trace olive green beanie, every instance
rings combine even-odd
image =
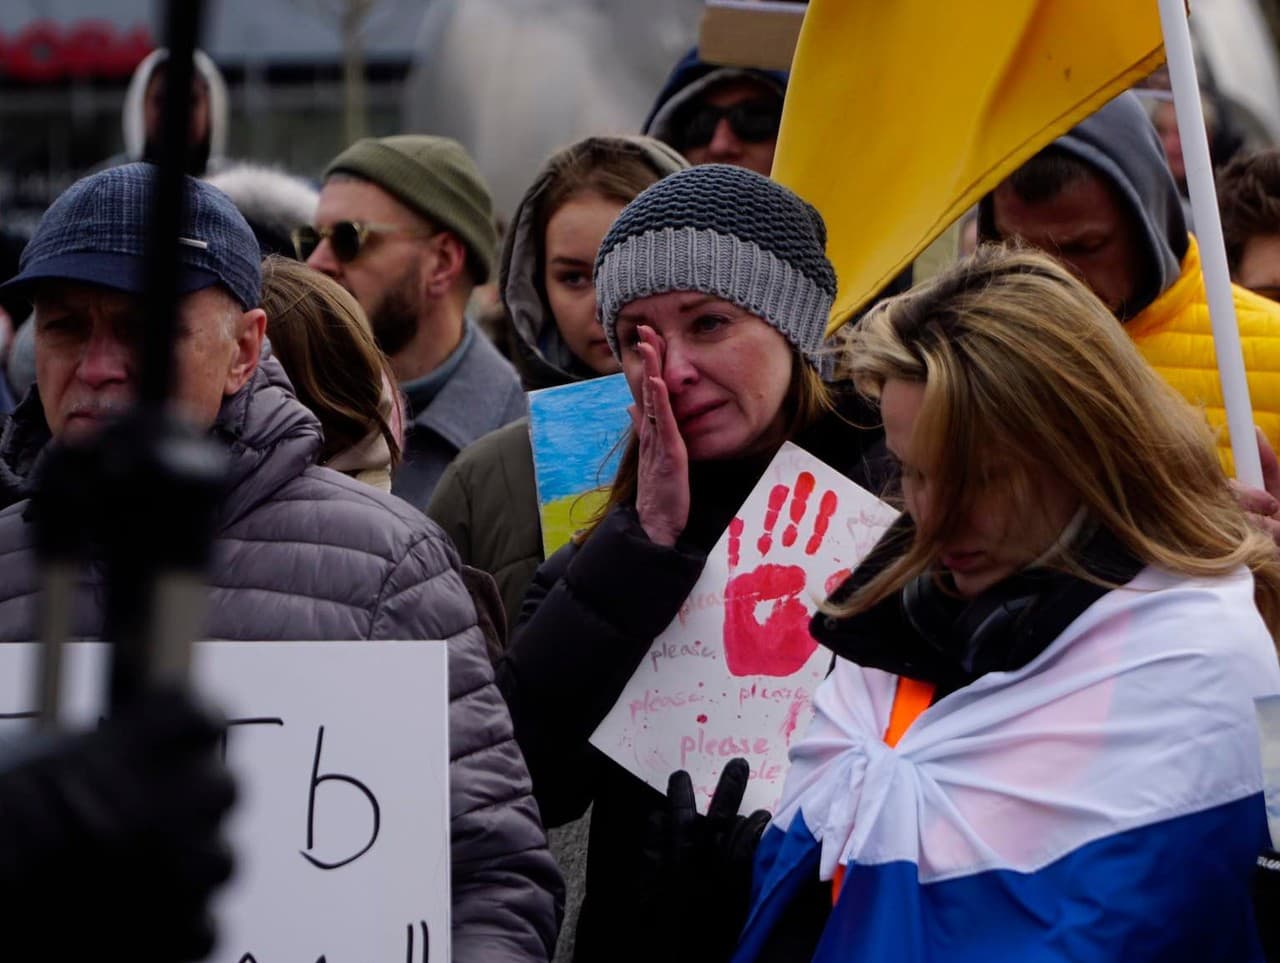
[[[335,158],[325,171],[325,177],[339,173],[351,174],[372,182],[433,223],[456,234],[468,248],[471,271],[477,284],[485,283],[492,270],[496,247],[491,196],[476,165],[461,144],[451,138],[423,135],[399,135],[381,138],[365,138],[357,141]]]

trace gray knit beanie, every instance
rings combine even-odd
[[[836,291],[835,272],[825,254],[826,228],[819,212],[788,189],[745,168],[710,163],[672,174],[646,189],[625,207],[601,243],[594,267],[598,315],[615,356],[620,354],[615,330],[618,313],[628,304],[643,297],[674,291],[696,291],[722,298],[766,320],[815,365]]]

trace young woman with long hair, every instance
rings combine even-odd
[[[505,238],[499,273],[499,291],[516,338],[515,362],[529,391],[616,373],[620,369],[598,320],[592,275],[595,254],[606,231],[624,206],[655,181],[687,165],[671,148],[647,137],[592,136],[571,144],[550,157],[518,205]],[[464,563],[490,573],[498,584],[509,621],[514,621],[534,573],[544,559],[529,421],[525,417],[494,431],[468,446],[446,469],[425,511],[453,540]]]
[[[292,259],[273,255],[263,263],[262,307],[267,313],[267,334],[273,352],[288,373],[299,400],[319,418],[324,435],[320,463],[389,492],[392,470],[399,460],[403,433],[403,415],[391,368],[377,345],[364,311],[347,291],[327,277]]]

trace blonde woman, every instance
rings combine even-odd
[[[262,306],[268,317],[267,335],[273,351],[288,374],[299,400],[319,418],[325,438],[318,462],[389,493],[392,471],[399,459],[403,432],[402,412],[388,363],[377,345],[365,313],[351,295],[336,282],[294,260],[273,256],[263,263]]]
[[[1280,625],[1280,567],[1271,541],[1252,528],[1232,497],[1204,421],[1147,366],[1103,304],[1066,271],[1043,255],[986,249],[926,286],[883,304],[860,322],[848,359],[858,387],[879,405],[889,448],[900,464],[904,514],[875,552],[831,598],[811,629],[839,658],[815,698],[816,715],[805,738],[794,747],[783,803],[757,849],[754,897],[735,960],[1050,961],[1260,959],[1249,900],[1249,874],[1267,836],[1253,699],[1280,692],[1274,637]]]

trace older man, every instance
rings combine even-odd
[[[509,716],[493,680],[475,611],[459,575],[456,553],[434,525],[400,501],[313,464],[322,439],[318,422],[296,399],[279,363],[261,356],[266,318],[259,306],[258,242],[227,196],[204,183],[186,180],[187,228],[182,238],[174,403],[191,421],[227,444],[230,454],[230,489],[221,508],[214,542],[209,637],[237,640],[443,639],[449,644],[453,925],[455,961],[547,959],[554,943],[561,883],[545,844],[524,761],[512,738]],[[38,488],[40,454],[49,444],[73,444],[96,433],[106,420],[133,403],[139,388],[141,264],[156,168],[134,163],[77,182],[50,207],[25,252],[14,285],[29,293],[35,305],[37,383],[0,436],[0,463],[10,478]],[[35,635],[37,584],[25,501],[0,512],[0,641],[31,640]],[[101,632],[100,591],[92,574],[76,609],[75,635],[92,638]]]
[[[393,477],[392,492],[424,510],[442,472],[461,449],[483,435],[524,415],[527,404],[514,369],[466,318],[464,312],[473,287],[489,279],[496,243],[490,196],[473,161],[456,141],[440,137],[408,135],[357,141],[328,166],[313,227],[297,233],[298,256],[348,289],[367,313],[380,346],[387,355],[411,410],[402,461]]]

